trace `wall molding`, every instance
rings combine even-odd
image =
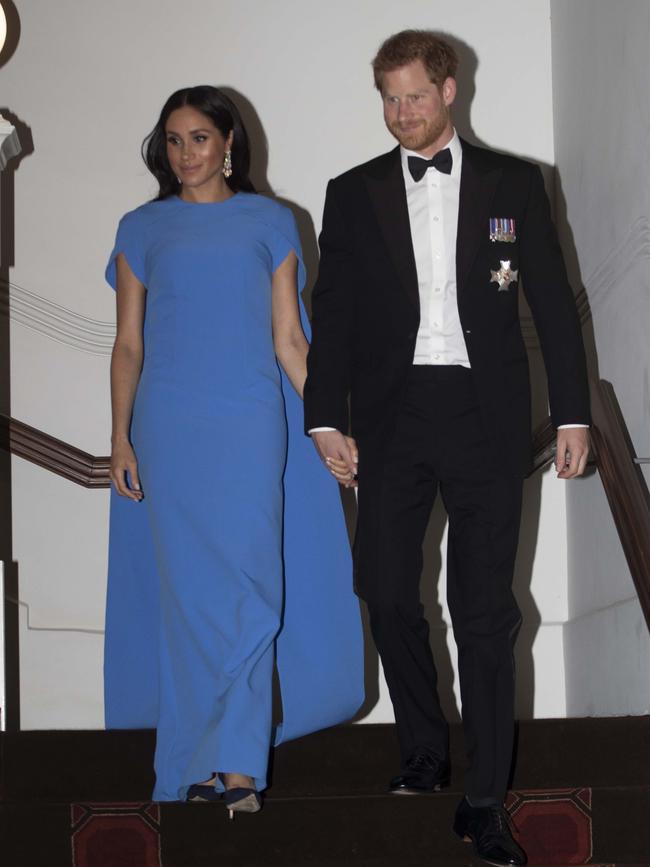
[[[650,220],[645,216],[641,216],[633,222],[625,238],[610,251],[585,282],[589,290],[588,297],[588,303],[592,309],[603,303],[612,292],[620,287],[625,277],[638,265],[640,260],[650,259]]]
[[[51,301],[12,282],[0,281],[0,312],[12,321],[21,325],[50,339],[74,349],[93,355],[110,356],[116,332],[114,323],[92,319]]]
[[[641,609],[643,615],[643,610],[640,605],[639,596],[636,594],[622,599],[616,600],[606,605],[583,612],[575,616],[569,616],[562,626],[569,627],[573,624],[577,624],[592,617],[601,615],[621,607],[633,604]]]

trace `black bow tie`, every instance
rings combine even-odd
[[[449,148],[445,148],[437,153],[429,160],[413,156],[408,156],[408,168],[415,182],[421,181],[429,167],[435,167],[440,173],[450,174],[452,167],[452,156]]]

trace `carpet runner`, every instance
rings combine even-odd
[[[439,794],[421,797],[397,797],[386,794],[386,781],[397,766],[393,732],[391,726],[348,726],[322,732],[280,748],[274,757],[271,787],[261,814],[237,816],[231,823],[222,804],[150,804],[152,732],[26,732],[0,736],[0,864],[12,867],[255,867],[480,867],[471,847],[454,837],[450,826],[462,789],[462,737],[457,729],[451,734],[454,774],[450,788]],[[530,867],[584,865],[595,867],[650,867],[650,717],[626,720],[540,721],[520,725],[518,764],[506,803],[518,838],[528,853]]]

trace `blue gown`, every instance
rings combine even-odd
[[[112,493],[105,651],[105,715],[107,728],[157,728],[154,801],[182,800],[189,785],[209,778],[216,771],[248,774],[264,789],[270,745],[349,719],[363,700],[362,638],[358,604],[352,589],[350,552],[336,483],[325,471],[303,430],[301,401],[278,366],[271,334],[271,284],[273,272],[292,249],[298,257],[300,290],[305,276],[295,222],[290,210],[260,195],[239,193],[223,203],[191,204],[174,197],[144,205],[122,218],[106,275],[115,288],[117,255],[122,251],[135,275],[147,287],[144,332],[144,363],[133,410],[132,437],[145,498],[138,504]],[[283,724],[272,733],[272,674],[276,656],[282,699]]]

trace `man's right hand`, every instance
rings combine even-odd
[[[340,431],[315,431],[310,434],[319,455],[327,467],[341,485],[347,487],[357,487],[358,450],[354,439],[343,435]]]

